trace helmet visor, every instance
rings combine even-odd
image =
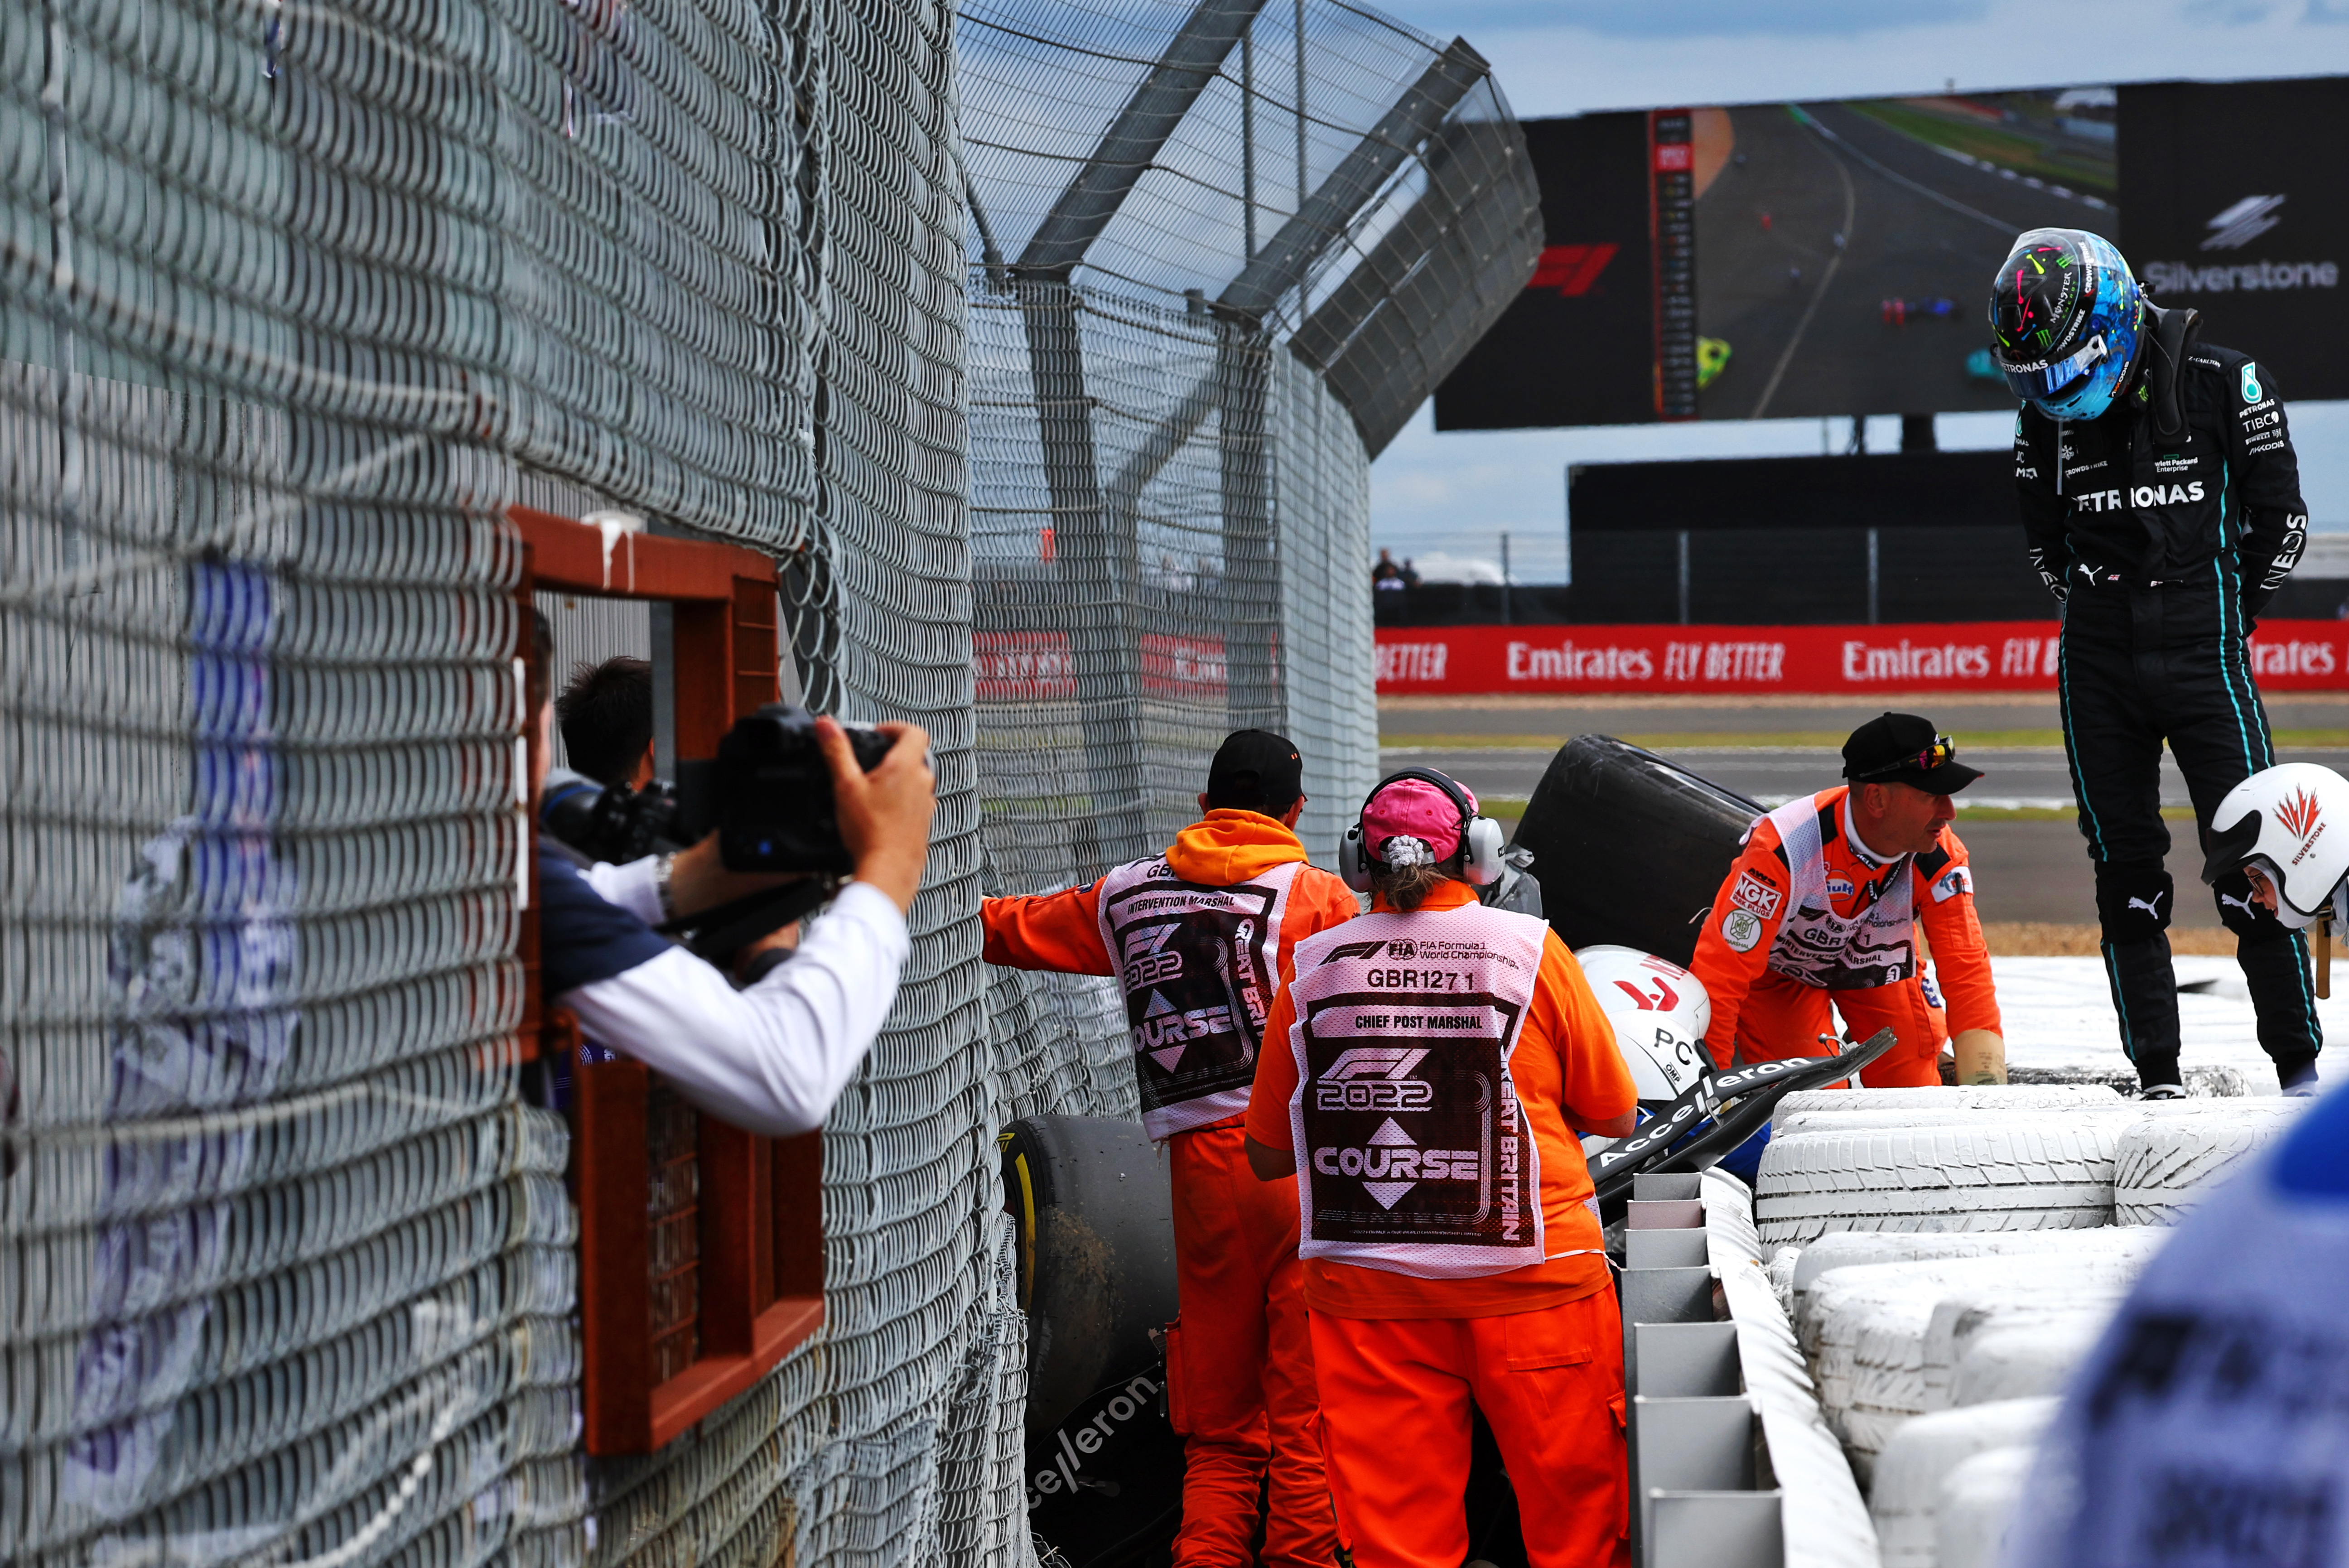
[[[2106,338],[2099,332],[2072,354],[2056,359],[2016,364],[2008,363],[2004,356],[1993,351],[1995,359],[2009,387],[2020,400],[2037,404],[2056,400],[2093,369],[2107,355]]]

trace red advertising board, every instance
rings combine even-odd
[[[980,631],[974,635],[976,700],[984,703],[1070,701],[1078,698],[1077,665],[1068,633],[1061,631]],[[1195,701],[1224,701],[1226,694],[1226,649],[1221,638],[1190,638],[1152,633],[1138,639],[1140,685],[1146,695]]]
[[[2055,685],[2057,623],[2021,621],[1878,626],[1606,626],[1380,628],[1377,632],[1379,694],[1862,694],[1871,692],[2053,692]],[[2271,691],[2349,691],[2349,621],[2280,620],[2261,624],[2251,641],[2252,670],[2261,688]]]

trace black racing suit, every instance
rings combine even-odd
[[[2065,740],[2084,836],[2095,866],[2102,950],[2125,1044],[2144,1084],[2178,1083],[2179,1023],[2168,936],[2176,891],[2163,864],[2170,836],[2159,815],[2159,751],[2167,739],[2186,780],[2202,841],[2220,801],[2238,782],[2274,763],[2267,718],[2251,674],[2246,641],[2256,615],[2299,559],[2307,517],[2280,395],[2270,370],[2237,352],[2194,342],[2192,311],[2158,312],[2133,388],[2095,421],[2061,422],[2025,406],[2016,433],[2017,481],[2031,560],[2064,605],[2059,682]],[[2240,871],[2213,888],[2257,1010],[2259,1040],[2287,1085],[2307,1075],[2321,1044],[2304,940],[2254,906]]]

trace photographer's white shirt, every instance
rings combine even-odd
[[[543,845],[540,858],[541,961],[550,1000],[573,1011],[588,1038],[658,1071],[696,1107],[755,1134],[781,1137],[818,1127],[885,1022],[910,944],[905,921],[893,900],[869,886],[850,882],[809,930],[792,958],[757,983],[738,992],[723,972],[650,929],[661,918],[654,857],[618,866],[598,863],[584,870],[560,850]]]

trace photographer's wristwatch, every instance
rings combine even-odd
[[[672,877],[677,857],[675,853],[660,856],[657,863],[655,875],[657,898],[665,923],[672,922],[678,917],[675,903]]]

